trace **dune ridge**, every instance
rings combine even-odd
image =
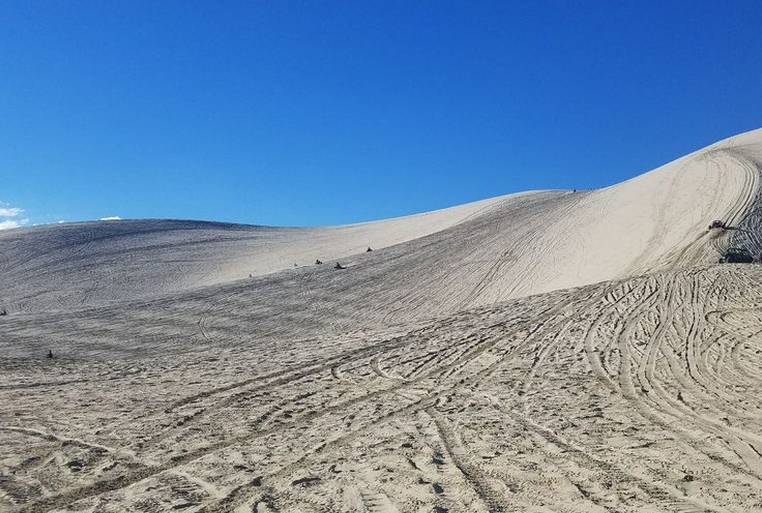
[[[441,210],[394,219],[334,227],[304,228],[259,227],[206,222],[149,220],[107,221],[29,228],[0,233],[3,260],[0,264],[0,302],[11,311],[34,311],[89,306],[167,294],[244,279],[313,265],[315,260],[360,259],[368,246],[377,249],[407,244],[403,251],[410,254],[437,243],[449,263],[467,270],[465,280],[477,276],[483,281],[464,305],[496,301],[688,265],[713,263],[729,244],[746,247],[757,255],[762,249],[757,230],[760,163],[762,159],[762,131],[757,130],[722,141],[620,184],[593,191],[538,191],[508,195]],[[716,218],[743,229],[727,233],[706,231],[707,225]],[[421,274],[430,274],[435,261],[428,257],[407,266],[429,265]],[[468,248],[445,244],[447,240],[468,240]],[[446,286],[442,294],[453,293]]]

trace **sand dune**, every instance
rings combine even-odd
[[[739,512],[762,511],[762,288],[762,268],[757,264],[718,265],[719,256],[732,245],[760,254],[762,129],[727,139],[624,183],[593,191],[539,191],[502,197],[426,214],[357,225],[308,229],[256,227],[179,221],[122,221],[33,228],[0,233],[0,298],[10,314],[0,318],[0,511],[373,512]],[[707,229],[713,219],[724,219],[733,229]]]
[[[382,221],[334,227],[308,228],[279,228],[191,221],[153,220],[132,220],[89,222],[27,228],[0,233],[0,245],[3,249],[1,286],[5,292],[1,300],[12,310],[53,309],[100,304],[104,302],[165,294],[201,286],[239,280],[250,275],[260,275],[297,266],[312,265],[317,258],[330,259],[366,251],[369,246],[378,249],[421,237],[457,224],[488,210],[505,198],[495,198],[431,212]]]
[[[29,228],[0,233],[0,245],[3,249],[0,302],[10,311],[35,311],[98,305],[110,302],[163,295],[204,286],[217,285],[314,264],[316,258],[328,262],[343,258],[359,262],[368,246],[376,250],[405,244],[394,252],[409,255],[395,271],[428,279],[437,273],[445,282],[441,291],[427,290],[427,294],[462,295],[460,307],[619,278],[682,265],[714,262],[735,232],[707,232],[706,227],[714,218],[738,225],[755,202],[762,151],[762,131],[755,131],[723,141],[621,184],[595,191],[542,191],[504,196],[438,211],[382,221],[325,228],[273,228],[187,221],[112,221]],[[424,254],[434,244],[441,255]],[[444,277],[441,266],[452,267]],[[751,249],[762,250],[755,239]],[[453,290],[446,281],[458,281]]]

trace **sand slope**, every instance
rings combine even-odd
[[[672,272],[518,299],[395,332],[262,342],[242,336],[199,342],[188,351],[154,339],[154,351],[137,351],[128,358],[97,358],[97,352],[84,359],[4,363],[0,433],[4,448],[0,503],[20,511],[316,511],[508,511],[757,512],[762,500],[761,341],[749,336],[762,330],[762,312],[749,306],[760,301],[761,270],[754,266],[715,266],[708,269]],[[130,342],[129,328],[120,325],[110,339],[119,345]],[[113,326],[93,314],[89,322]]]
[[[447,296],[469,292],[458,300],[460,306],[502,300],[683,265],[715,262],[731,234],[705,231],[714,218],[737,224],[742,222],[758,194],[759,165],[762,160],[762,131],[755,131],[715,144],[627,182],[596,191],[549,191],[505,196],[424,214],[357,225],[307,229],[257,227],[186,221],[131,221],[86,223],[15,230],[0,234],[3,260],[0,264],[0,302],[10,311],[33,311],[96,305],[106,302],[160,295],[207,285],[217,285],[300,266],[311,266],[317,258],[327,262],[352,256],[358,262],[368,245],[376,249],[405,244],[396,254],[411,255],[395,262],[402,269],[384,270],[429,279],[438,274],[443,281],[441,290],[426,293]],[[461,283],[452,290],[447,281]],[[438,254],[429,254],[433,244]]]
[[[597,191],[542,191],[499,198],[430,214],[354,226],[301,230],[165,221],[142,221],[45,227],[1,234],[3,298],[11,313],[0,321],[0,511],[157,512],[545,512],[745,512],[762,510],[762,266],[716,264],[719,253],[732,244],[760,252],[762,130],[727,139],[627,182]],[[297,256],[311,262],[316,251],[326,255],[324,265],[292,266]],[[724,219],[738,229],[706,230],[714,218]],[[338,257],[348,268],[338,271],[331,265]]]
[[[317,259],[331,259],[361,252],[372,246],[377,249],[418,238],[463,222],[488,210],[506,198],[495,198],[436,211],[377,222],[322,228],[279,228],[192,221],[157,220],[132,220],[89,222],[36,227],[0,232],[2,255],[0,262],[0,302],[13,311],[68,308],[169,293],[201,286],[238,280],[248,276],[265,274],[284,269],[311,264]]]

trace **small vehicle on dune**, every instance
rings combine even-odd
[[[720,220],[715,220],[709,225],[708,230],[717,229],[727,229],[728,227],[724,221]]]

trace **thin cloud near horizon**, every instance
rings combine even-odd
[[[4,203],[0,202],[0,230],[6,230],[20,227],[28,223],[28,219],[20,219],[19,217],[24,211],[23,209],[16,207],[12,207]]]
[[[0,223],[0,230],[5,230],[9,229],[18,228],[25,224],[26,220],[18,220],[20,221],[12,220],[2,220]]]
[[[23,209],[14,207],[10,207],[0,206],[0,217],[16,217],[23,213]]]

